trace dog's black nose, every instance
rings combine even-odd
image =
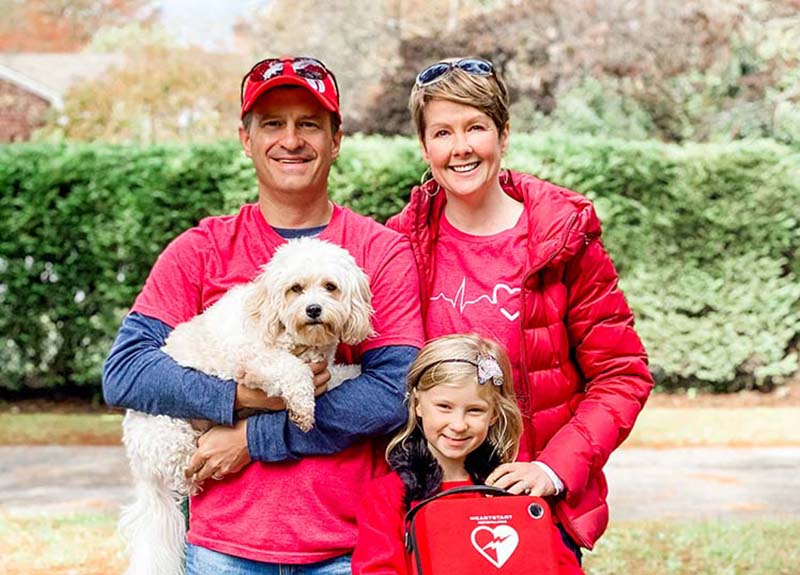
[[[317,319],[321,316],[322,312],[322,306],[318,304],[311,304],[306,307],[306,313],[309,318],[313,319]]]

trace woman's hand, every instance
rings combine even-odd
[[[545,472],[537,465],[531,462],[515,462],[500,465],[487,477],[486,484],[504,489],[513,494],[528,494],[534,496],[544,497],[556,494],[555,486]]]
[[[235,411],[246,409],[261,411],[278,411],[285,410],[286,406],[284,401],[281,397],[275,396],[271,396],[261,390],[248,387],[241,383],[237,383],[235,402],[234,407]],[[308,364],[314,377],[315,395],[317,397],[326,391],[331,377],[328,367],[328,361],[324,361]],[[246,378],[246,374],[242,374],[241,378],[236,378],[242,380]]]
[[[194,476],[194,482],[198,485],[209,478],[220,480],[227,475],[239,472],[243,468],[250,463],[251,459],[247,445],[246,424],[248,420],[244,419],[237,422],[233,427],[215,426],[200,437],[198,441],[198,448],[190,461],[189,467],[184,471],[187,478]]]

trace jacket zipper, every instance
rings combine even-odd
[[[546,258],[542,264],[528,272],[523,279],[523,286],[527,283],[528,279],[542,270],[564,249],[577,219],[578,214],[574,214],[569,220],[560,245]],[[577,531],[572,523],[566,515],[562,512],[557,512],[558,518],[568,529],[569,534],[577,539],[579,544],[585,548],[590,549],[591,547]],[[534,404],[534,394],[530,393],[529,408],[531,411],[531,433],[529,434],[530,444],[530,449],[535,450],[535,428],[533,424]],[[527,374],[528,358],[527,345],[524,336],[524,330],[522,322],[520,322],[520,334],[522,345],[522,359]],[[522,298],[522,310],[526,310],[526,290],[521,290]],[[584,245],[588,245],[592,238],[592,234],[586,233],[584,239]]]
[[[562,241],[558,247],[546,258],[542,264],[528,272],[523,279],[521,294],[522,303],[521,310],[526,311],[526,291],[524,287],[530,278],[546,267],[565,246],[572,228],[575,224],[578,214],[573,214],[568,222]],[[527,344],[524,335],[524,320],[521,314],[520,329],[520,334],[522,363],[527,379],[528,361],[528,355]],[[529,393],[529,406],[531,421],[529,437],[529,448],[534,452],[536,443],[535,442],[536,432],[533,424],[534,404],[534,393]]]

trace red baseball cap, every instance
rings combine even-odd
[[[244,76],[241,89],[241,113],[242,117],[250,110],[260,96],[269,90],[283,86],[296,86],[305,88],[315,96],[325,109],[336,114],[341,122],[338,87],[335,77],[321,61],[308,57],[298,57],[296,58],[273,58],[260,61]]]

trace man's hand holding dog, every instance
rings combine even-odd
[[[199,438],[197,450],[193,456],[185,473],[188,478],[194,476],[195,483],[199,484],[209,478],[219,480],[227,475],[238,472],[251,461],[247,444],[246,419],[241,419],[233,427],[215,426]],[[235,410],[246,409],[278,411],[287,408],[282,398],[269,396],[262,391],[249,388],[241,384],[237,384]],[[309,364],[314,376],[315,396],[319,396],[326,391],[331,377],[326,361]]]
[[[197,450],[193,456],[185,473],[188,478],[194,476],[195,483],[199,484],[209,478],[219,480],[227,475],[238,472],[246,465],[250,463],[251,459],[247,444],[246,425],[247,420],[243,419],[237,422],[233,427],[215,426],[199,438]]]
[[[237,385],[235,401],[235,410],[248,409],[259,411],[279,411],[287,409],[283,398],[270,396],[260,390],[250,388],[240,383]],[[331,377],[328,367],[328,361],[319,362],[308,364],[314,376],[315,394],[316,398],[327,390],[327,387]]]

